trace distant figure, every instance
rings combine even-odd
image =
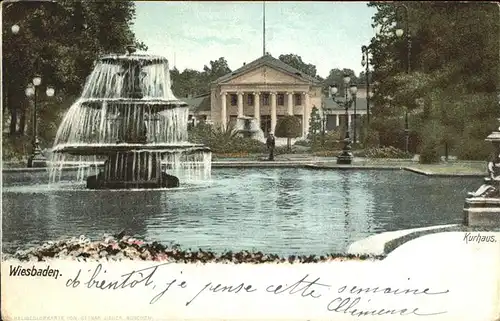
[[[269,151],[269,160],[272,161],[274,160],[274,154],[275,142],[275,138],[273,132],[270,132],[267,138],[266,143],[267,147]]]

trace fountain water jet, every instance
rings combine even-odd
[[[260,127],[257,118],[242,116],[237,118],[236,124],[233,133],[240,136],[253,139],[258,140],[262,142],[265,141],[264,133]]]
[[[75,165],[78,169],[76,179],[82,182],[86,180],[88,188],[96,189],[117,188],[155,188],[179,186],[179,179],[203,179],[210,176],[211,164],[211,152],[206,146],[188,143],[188,109],[187,104],[177,99],[171,91],[168,59],[158,56],[135,54],[135,47],[127,46],[127,55],[108,55],[100,58],[87,80],[81,96],[68,110],[58,130],[52,150],[52,156],[49,162],[51,182],[60,181],[63,168]],[[166,169],[174,175],[166,174]]]

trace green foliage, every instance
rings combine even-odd
[[[319,113],[319,109],[315,106],[312,107],[309,121],[308,138],[311,140],[315,140],[321,133],[323,129],[321,117]]]
[[[315,152],[320,151],[325,151],[338,150],[342,148],[343,144],[342,140],[345,136],[344,130],[338,127],[334,130],[329,131],[319,136],[314,140],[310,140],[310,144],[311,150]]]
[[[315,65],[309,64],[303,62],[301,57],[295,54],[281,54],[278,59],[292,67],[293,67],[298,70],[303,72],[308,75],[312,77],[316,77],[317,70]]]
[[[305,140],[298,140],[294,142],[294,145],[301,146],[309,147],[310,145],[309,141]]]
[[[384,146],[382,147],[372,147],[365,150],[365,157],[370,158],[389,158],[393,159],[400,158],[410,158],[413,156],[412,155],[394,147],[390,146]]]
[[[345,85],[343,79],[345,74],[351,77],[351,83],[356,84],[362,82],[358,78],[353,70],[348,68],[338,69],[340,68],[335,68],[329,71],[331,72],[323,82],[323,95],[329,95],[329,86],[335,84],[338,86],[338,91],[339,95],[343,95],[345,89]],[[366,81],[364,79],[363,83]]]
[[[26,136],[12,136],[4,134],[2,141],[2,161],[10,161],[19,162],[24,160],[31,152],[31,139]]]
[[[443,130],[443,126],[436,120],[431,120],[425,124],[422,138],[422,142],[420,148],[420,157],[419,161],[423,164],[435,163],[440,161],[440,134]]]
[[[213,153],[240,153],[244,152],[251,153],[261,153],[265,151],[265,145],[259,141],[249,138],[240,137],[233,132],[233,127],[229,126],[225,129],[207,124],[200,123],[198,126],[192,128],[189,132],[189,138],[192,142],[206,145],[211,149]]]
[[[372,40],[370,46],[374,96],[373,98],[372,119],[383,122],[391,118],[401,118],[406,109],[412,114],[410,126],[421,143],[420,150],[424,151],[424,161],[435,161],[446,145],[463,157],[481,157],[476,144],[469,150],[469,140],[476,141],[484,139],[492,129],[491,123],[498,115],[496,97],[499,67],[498,62],[499,41],[490,35],[499,33],[499,10],[493,3],[440,2],[405,2],[408,9],[408,20],[404,14],[396,15],[396,9],[400,4],[396,2],[371,2],[369,6],[377,8],[377,12],[373,18],[373,26],[381,31]],[[408,21],[412,45],[408,71],[408,61],[406,37],[397,38],[394,34],[397,19],[403,27]],[[427,131],[429,122],[433,122],[432,127],[439,128],[431,138]],[[476,123],[474,130],[470,130],[470,123]],[[402,122],[400,129],[405,128]]]
[[[287,146],[288,150],[291,150],[291,139],[302,136],[302,127],[299,118],[295,116],[291,115],[279,119],[276,125],[275,132],[275,137],[282,137],[287,138]]]
[[[135,6],[133,1],[84,1],[62,0],[58,1],[25,1],[11,2],[2,6],[3,48],[3,104],[4,110],[3,125],[9,127],[8,137],[23,137],[30,133],[33,104],[25,95],[25,89],[31,82],[35,74],[42,76],[42,83],[39,88],[38,105],[39,132],[43,146],[51,145],[61,116],[70,105],[69,98],[73,99],[79,95],[84,83],[92,68],[94,60],[103,53],[124,52],[127,44],[136,43],[143,48],[147,46],[137,41],[130,27],[135,15]],[[3,150],[10,150],[15,153],[30,148],[28,138],[14,143],[28,144],[22,147],[11,145],[15,140],[5,139],[2,144]],[[45,89],[48,84],[56,89],[55,97],[48,99],[45,95]],[[10,27],[16,23],[20,28],[18,34],[13,34]]]
[[[493,149],[490,143],[484,140],[497,126],[495,119],[483,120],[482,121],[473,119],[467,123],[461,139],[456,147],[457,152],[456,152],[458,159],[469,160],[488,160]]]
[[[279,119],[276,125],[275,132],[275,137],[294,138],[302,136],[302,128],[299,117],[294,116],[286,116]]]
[[[218,78],[231,72],[231,71],[225,58],[221,57],[215,61],[211,61],[209,66],[205,65],[202,72],[190,69],[186,69],[181,72],[175,68],[171,70],[172,88],[174,95],[181,97],[186,97],[190,95],[195,96],[205,94],[210,92],[210,83],[214,81]]]
[[[371,127],[371,131],[377,133],[378,137],[373,139],[378,140],[378,144],[385,146],[402,146],[402,142],[404,135],[404,121],[403,117],[386,117],[385,119],[379,118],[373,118],[370,125]]]
[[[492,147],[491,148],[491,143],[487,142],[483,139],[469,138],[462,140],[461,144],[457,150],[457,155],[456,155],[458,159],[467,160],[479,160],[486,161],[490,159]]]
[[[205,82],[206,76],[201,72],[194,70],[190,69],[186,69],[181,73],[175,68],[170,71],[170,73],[172,84],[172,90],[174,94],[178,97],[187,97],[190,95],[195,96],[207,93],[207,83]]]
[[[365,148],[369,148],[378,147],[380,144],[379,135],[378,131],[375,130],[371,128],[368,128],[364,136],[363,142],[363,146],[364,144]]]

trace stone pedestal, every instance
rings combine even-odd
[[[464,212],[464,225],[473,227],[477,227],[500,228],[500,199],[496,198],[486,198],[477,197],[466,199],[463,214]]]
[[[337,164],[347,164],[345,165],[351,164],[353,159],[353,155],[351,151],[352,147],[351,148],[351,143],[349,138],[345,138],[344,141],[344,146],[341,155],[337,156]]]
[[[494,148],[494,153],[492,158],[487,167],[488,169],[489,177],[484,180],[484,184],[478,188],[476,192],[470,193],[466,199],[464,207],[464,225],[473,227],[500,228],[500,127],[497,131],[493,131],[485,140],[491,142]]]
[[[35,149],[34,153],[28,158],[27,167],[30,168],[34,168],[47,167],[47,159],[39,149]]]
[[[92,189],[110,189],[143,188],[166,188],[179,187],[179,180],[176,176],[169,175],[162,171],[161,166],[161,155],[158,153],[144,152],[140,153],[128,152],[112,154],[104,164],[104,169],[97,175],[87,177],[87,188]]]

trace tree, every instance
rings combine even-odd
[[[275,137],[280,137],[287,138],[287,147],[290,152],[291,149],[291,139],[302,136],[302,127],[299,118],[293,115],[289,115],[279,119],[276,125],[275,132]]]
[[[405,37],[399,38],[394,36],[397,3],[370,2],[369,6],[376,7],[378,11],[373,18],[373,26],[381,31],[373,38],[370,45],[374,96],[372,100],[374,107],[372,111],[373,123],[382,125],[377,130],[382,130],[389,118],[402,119],[407,110],[410,114],[410,126],[423,144],[420,149],[429,151],[429,157],[423,157],[428,161],[438,158],[435,153],[452,147],[459,156],[482,159],[485,153],[479,153],[477,146],[487,149],[483,142],[484,138],[494,127],[492,120],[498,116],[495,89],[498,82],[498,56],[499,46],[498,39],[490,36],[499,32],[499,9],[491,3],[437,2],[406,2],[410,14],[408,20],[411,38],[411,60],[407,62],[407,47]],[[409,74],[405,73],[409,62],[411,67]]]
[[[133,1],[114,1],[110,2],[94,1],[83,2],[79,1],[62,0],[58,1],[26,1],[12,2],[3,6],[3,80],[3,104],[8,114],[4,113],[3,123],[10,125],[9,136],[25,135],[26,127],[30,125],[30,104],[23,92],[35,74],[41,74],[43,85],[53,85],[56,90],[56,96],[50,102],[40,95],[38,101],[41,107],[39,115],[40,125],[39,134],[49,140],[41,143],[45,145],[53,138],[63,112],[69,105],[68,98],[74,99],[79,94],[87,76],[91,71],[94,60],[102,53],[117,52],[124,52],[125,46],[132,43],[142,44],[136,40],[130,26],[135,14],[135,7]],[[11,27],[14,23],[20,27],[18,34],[11,34]],[[10,143],[7,138],[3,145]]]
[[[204,72],[207,78],[210,82],[231,72],[231,69],[230,69],[226,60],[224,57],[220,57],[220,58],[214,61],[210,61],[210,66],[209,68],[206,64],[204,67]]]
[[[292,67],[312,77],[316,77],[317,70],[315,65],[303,62],[301,57],[295,54],[281,54],[278,59]]]
[[[185,69],[184,71],[180,72],[175,68],[171,70],[172,89],[174,94],[179,97],[195,96],[205,94],[210,92],[210,83],[214,81],[218,78],[231,72],[227,62],[224,56],[210,62],[209,66],[205,65],[202,72],[191,69]]]
[[[207,92],[207,85],[204,81],[203,73],[195,70],[190,69],[186,69],[181,73],[175,68],[170,71],[172,84],[172,89],[174,94],[178,97],[183,97],[194,96],[204,94]]]
[[[359,81],[355,73],[352,69],[345,68],[341,69],[335,68],[329,71],[330,72],[327,78],[323,82],[323,93],[328,96],[329,91],[329,87],[335,83],[338,87],[338,91],[339,95],[343,95],[345,89],[344,80],[343,82],[344,75],[348,75],[351,79],[351,83],[357,84]]]
[[[318,136],[322,132],[323,128],[322,124],[323,122],[319,112],[319,109],[315,106],[312,107],[309,122],[308,138],[313,141],[315,141]]]

